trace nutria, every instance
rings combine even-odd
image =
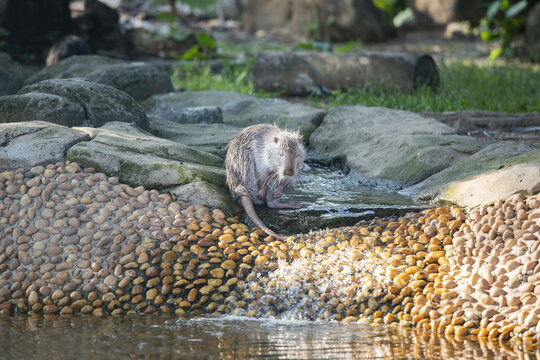
[[[256,213],[253,204],[262,204],[266,202],[269,208],[296,209],[303,207],[303,204],[278,202],[277,199],[281,197],[286,186],[295,179],[304,161],[305,152],[301,142],[301,138],[298,133],[280,129],[276,126],[267,124],[261,124],[248,127],[233,138],[229,144],[225,162],[226,172],[226,181],[233,197],[239,200],[251,221],[266,233],[277,238],[284,238],[265,226]]]

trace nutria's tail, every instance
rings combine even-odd
[[[245,211],[250,219],[253,223],[267,234],[272,236],[277,239],[285,239],[287,236],[277,234],[266,226],[258,216],[255,211],[252,200],[248,196],[242,195],[240,198],[241,203]]]

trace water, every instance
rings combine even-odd
[[[385,326],[293,321],[282,321],[229,316],[213,318],[178,319],[170,316],[139,315],[131,317],[126,316],[98,318],[90,316],[61,317],[57,316],[18,316],[0,317],[0,359],[133,359],[137,358],[184,359],[443,359],[536,359],[539,353],[525,353],[504,348],[495,343],[460,342],[404,328]]]
[[[397,193],[362,185],[350,178],[341,171],[311,164],[305,164],[297,180],[287,188],[282,200],[300,202],[307,206],[299,210],[281,210],[269,209],[264,206],[258,207],[257,211],[264,223],[271,228],[288,233],[306,233],[312,230],[350,226],[362,220],[368,220],[378,217],[385,218],[404,215],[409,212],[425,209],[426,205],[420,204],[409,198]]]

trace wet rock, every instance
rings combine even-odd
[[[117,121],[134,123],[142,128],[146,128],[148,123],[146,116],[137,102],[127,94],[108,86],[76,78],[69,79],[53,79],[26,86],[16,95],[0,97],[0,122],[15,122],[33,120],[42,120],[66,126],[89,126],[98,127],[110,121]]]
[[[0,169],[24,168],[29,169],[34,166],[65,161],[65,151],[77,142],[90,140],[90,137],[84,132],[53,124],[41,121],[32,121],[30,122],[17,122],[0,125]],[[31,196],[34,196],[37,190],[32,190]]]
[[[70,148],[67,153],[67,159],[78,162],[85,167],[92,167],[109,175],[118,177],[122,182],[136,186],[140,185],[151,188],[159,188],[188,183],[197,180],[204,180],[219,184],[224,184],[224,170],[217,167],[178,161],[151,155],[128,152],[120,148],[96,142],[81,142]]]
[[[164,120],[175,121],[176,117],[174,114],[180,112],[185,108],[205,106],[215,106],[221,108],[223,115],[223,123],[232,126],[245,127],[260,123],[274,123],[281,127],[299,130],[307,139],[309,135],[321,122],[325,114],[325,111],[301,104],[295,104],[284,100],[260,98],[226,91],[201,91],[197,92],[183,92],[155,95],[142,103],[147,114],[159,117]]]
[[[149,131],[158,137],[168,139],[172,141],[190,146],[216,155],[225,159],[226,150],[225,148],[232,138],[242,130],[242,128],[223,124],[209,124],[205,125],[193,124],[179,124],[164,120],[159,117],[150,115],[149,118]]]
[[[142,131],[133,125],[124,123],[112,122],[98,129],[84,128],[79,129],[93,133],[93,142],[112,146],[127,153],[146,154],[160,157],[181,162],[186,162],[219,167],[223,166],[223,161],[219,157],[183,144],[184,143],[170,141],[159,138]],[[199,132],[205,131],[201,128]]]
[[[213,106],[189,107],[180,109],[179,111],[173,111],[175,110],[166,104],[162,109],[158,110],[162,119],[182,124],[223,124],[223,115],[220,107]]]
[[[97,55],[89,55],[87,56],[74,56],[47,67],[36,74],[27,79],[25,83],[27,85],[50,79],[79,78],[95,82],[113,87],[126,93],[138,101],[143,100],[155,94],[167,93],[174,90],[169,77],[157,68],[149,64],[141,62],[128,62]]]
[[[229,214],[238,213],[240,210],[238,204],[231,198],[226,189],[218,187],[207,182],[201,181],[195,181],[188,184],[167,189],[171,193],[175,195],[177,199],[191,205],[195,205],[200,204],[212,208],[217,208],[222,209]]]
[[[5,95],[15,94],[18,90],[22,88],[24,81],[24,75],[20,66],[14,61],[13,61],[9,55],[4,53],[0,53],[0,96]]]
[[[428,55],[404,53],[378,52],[349,53],[343,54],[308,52],[288,52],[266,51],[258,54],[253,71],[254,90],[279,91],[291,96],[305,96],[311,94],[321,95],[337,89],[392,88],[412,91],[420,86],[437,87],[440,81],[438,68],[432,57]]]
[[[417,184],[402,191],[405,195],[412,195],[423,200],[441,199],[472,207],[504,199],[517,192],[535,193],[540,191],[540,150],[534,148],[522,143],[508,141],[498,142],[487,146],[471,156],[461,158],[447,168]]]
[[[353,170],[352,175],[364,184],[385,186],[396,190],[413,185],[445,169],[459,160],[480,150],[485,145],[480,141],[469,137],[457,135],[453,129],[432,119],[428,119],[410,112],[390,110],[385,108],[371,108],[359,106],[332,108],[323,123],[310,138],[310,148],[313,155],[342,158],[344,166]]]

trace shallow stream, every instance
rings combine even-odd
[[[298,321],[256,320],[243,317],[234,317],[179,319],[169,316],[146,315],[99,318],[79,315],[71,317],[49,316],[20,316],[0,317],[0,359],[124,359],[145,358],[158,359],[385,359],[476,359],[535,359],[540,353],[527,354],[504,348],[495,343],[477,343],[448,340],[443,336],[436,337],[428,333],[419,333],[410,329],[386,326]]]
[[[428,207],[427,205],[417,203],[411,199],[397,193],[359,184],[341,171],[311,163],[305,164],[297,180],[287,188],[282,199],[283,202],[291,201],[303,203],[307,206],[299,210],[281,210],[269,209],[263,206],[257,208],[258,213],[265,224],[274,229],[288,233],[306,233],[311,230],[315,230],[345,226],[351,226],[362,220],[369,220],[377,217],[386,218],[403,215],[408,212],[419,211]]]

